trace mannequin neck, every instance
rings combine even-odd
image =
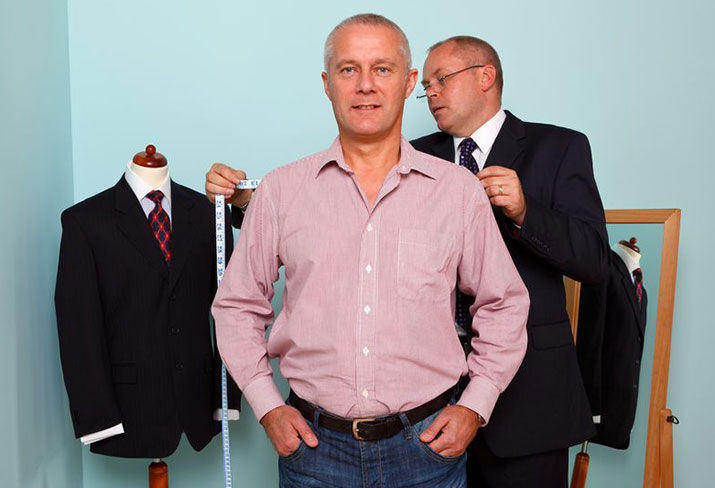
[[[621,244],[617,244],[615,249],[617,254],[623,259],[626,265],[629,269],[634,268],[640,267],[641,254],[626,246]]]
[[[161,167],[153,167],[155,168],[140,166],[132,162],[130,166],[131,171],[137,175],[142,180],[154,189],[159,189],[169,174],[169,169],[168,165]]]

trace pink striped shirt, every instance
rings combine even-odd
[[[388,173],[372,208],[343,156],[338,138],[328,150],[273,170],[263,179],[248,208],[237,245],[213,305],[219,350],[226,365],[258,418],[284,402],[274,383],[269,359],[278,356],[281,372],[297,395],[337,415],[349,418],[375,417],[417,407],[455,385],[460,377],[469,373],[471,381],[457,402],[479,413],[488,421],[497,398],[514,376],[526,352],[526,323],[529,297],[501,238],[488,198],[478,180],[467,169],[417,151],[403,138],[399,163]],[[454,325],[455,288],[459,273],[461,290],[477,298],[472,308],[474,336],[470,355],[465,359]],[[275,320],[271,301],[280,266],[286,267],[282,308]],[[264,332],[273,323],[268,340]]]

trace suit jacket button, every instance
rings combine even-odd
[[[175,301],[177,298],[176,294],[173,294],[169,297],[171,301]]]
[[[175,365],[175,368],[180,371],[183,370],[184,366],[183,363],[179,362],[178,361]]]
[[[181,331],[181,329],[177,327],[175,327],[171,329],[172,334],[179,334]]]

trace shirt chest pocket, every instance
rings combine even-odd
[[[399,232],[397,260],[397,288],[399,296],[406,299],[433,302],[437,302],[450,299],[450,295],[456,279],[455,272],[451,265],[454,241],[452,236],[416,229],[407,229],[401,228]]]

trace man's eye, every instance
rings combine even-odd
[[[348,74],[354,73],[355,69],[352,67],[345,67],[341,69],[342,74],[343,73]]]
[[[378,73],[379,74],[388,74],[391,72],[390,68],[386,67],[377,67],[376,70]]]

